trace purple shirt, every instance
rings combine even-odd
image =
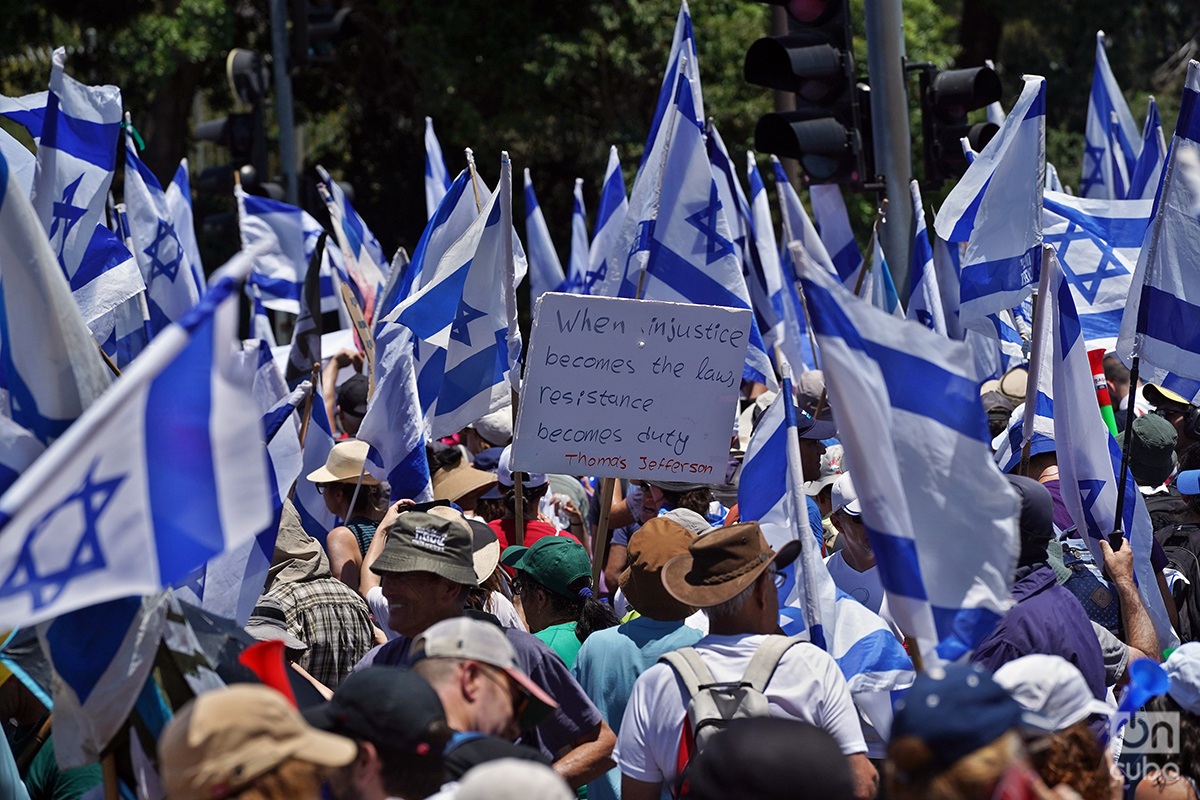
[[[1053,501],[1053,524],[1061,531],[1066,532],[1076,527],[1075,523],[1071,517],[1063,501],[1061,492],[1060,481],[1056,479],[1040,482],[1050,494]]]

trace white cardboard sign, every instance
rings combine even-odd
[[[710,306],[546,293],[537,302],[525,369],[512,455],[514,469],[525,471],[723,484],[751,321],[751,310]]]

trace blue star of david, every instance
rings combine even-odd
[[[700,232],[705,238],[706,265],[711,263],[733,253],[733,244],[718,234],[716,229],[717,215],[722,206],[719,199],[715,183],[711,184],[709,201],[703,208],[687,217],[686,221]]]
[[[469,347],[472,347],[469,332],[470,323],[485,316],[483,312],[468,305],[465,300],[460,302],[457,313],[448,337]]]
[[[151,267],[150,276],[151,280],[158,275],[164,275],[173,283],[178,273],[182,258],[182,246],[174,230],[174,226],[166,221],[159,219],[154,241],[143,251],[151,260]],[[175,246],[175,255],[173,259],[165,262],[161,260],[161,245],[173,241]]]
[[[607,272],[607,259],[595,270],[586,272],[583,282],[583,295],[592,295],[592,289],[597,283],[601,283],[605,279]]]
[[[1105,148],[1101,146],[1094,146],[1085,142],[1085,149],[1084,162],[1086,166],[1090,158],[1092,166],[1092,171],[1081,178],[1080,185],[1080,195],[1086,197],[1092,186],[1103,185],[1104,180],[1102,167],[1105,153]]]
[[[65,268],[63,261],[63,255],[66,240],[73,227],[86,212],[86,208],[77,207],[72,204],[76,193],[81,183],[83,175],[82,173],[75,181],[65,187],[62,200],[54,203],[52,207],[53,221],[50,228],[48,238],[52,241],[59,229],[61,222],[62,232],[57,256],[61,267]]]
[[[1114,250],[1109,244],[1078,225],[1072,220],[1068,220],[1067,229],[1062,233],[1043,235],[1047,243],[1062,246],[1058,251],[1059,261],[1070,283],[1076,288],[1089,304],[1094,303],[1102,283],[1106,279],[1128,275],[1128,270],[1116,256]],[[1071,242],[1089,240],[1102,253],[1095,270],[1089,273],[1078,273],[1072,270],[1068,263],[1067,254]]]
[[[95,479],[98,460],[93,463],[81,485],[57,505],[46,512],[31,526],[13,568],[0,586],[0,599],[28,592],[35,611],[55,601],[72,580],[105,568],[107,564],[99,543],[98,520],[127,476],[121,476],[101,481]],[[41,573],[33,553],[33,546],[44,533],[60,541],[64,532],[58,525],[52,525],[61,511],[69,507],[72,503],[79,503],[82,512],[83,530],[66,566],[56,571]]]
[[[1084,515],[1090,531],[1103,531],[1102,525],[1112,525],[1112,520],[1103,523],[1095,519],[1092,509],[1099,498],[1106,484],[1104,480],[1083,480],[1078,482]]]

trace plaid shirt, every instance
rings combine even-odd
[[[360,596],[339,580],[329,577],[299,582],[277,583],[263,594],[278,599],[284,608],[286,626],[290,632],[310,647],[298,663],[317,680],[333,690],[349,675],[355,665],[375,643],[368,607]]]

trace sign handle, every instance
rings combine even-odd
[[[597,529],[593,544],[592,585],[594,590],[598,591],[600,576],[604,563],[604,557],[610,537],[609,523],[615,479],[611,477],[603,477],[601,483],[599,497],[600,509]],[[609,587],[611,591],[615,593],[615,587]]]

